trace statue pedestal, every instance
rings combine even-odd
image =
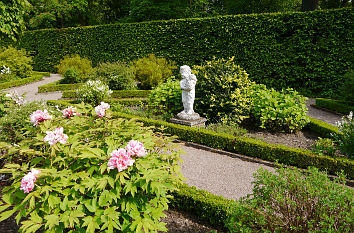
[[[189,126],[192,127],[205,127],[205,123],[207,120],[206,118],[200,117],[200,118],[193,120],[184,120],[176,118],[171,118],[170,121],[172,123],[183,125]]]

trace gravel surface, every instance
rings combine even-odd
[[[39,93],[38,92],[38,87],[43,85],[57,81],[63,78],[60,75],[56,74],[51,74],[50,77],[44,77],[44,79],[43,80],[24,85],[11,88],[5,90],[5,92],[17,91],[17,93],[21,95],[25,93],[25,99],[28,101],[51,100],[57,100],[61,98],[63,93],[59,92]]]
[[[326,111],[310,106],[315,104],[315,99],[311,98],[309,98],[307,102],[308,111],[308,115],[313,118],[321,120],[330,124],[335,125],[336,122],[341,120],[342,117],[336,114]]]

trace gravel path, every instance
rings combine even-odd
[[[181,166],[183,174],[187,180],[185,181],[188,185],[196,187],[224,197],[230,199],[238,199],[252,192],[252,181],[254,180],[252,175],[257,169],[262,168],[272,171],[275,171],[272,167],[259,163],[245,161],[223,153],[219,153],[202,149],[198,149],[185,143],[182,147],[186,153],[181,155],[184,162]],[[59,80],[62,76],[52,73],[50,77],[45,77],[43,81],[32,83],[24,86],[16,87],[6,90],[7,91],[16,91],[20,94],[26,93],[26,98],[28,101],[39,100],[52,100],[61,98],[61,92],[43,93],[37,93],[38,87],[45,84]],[[325,121],[331,124],[333,124],[342,118],[334,114],[317,109],[309,105],[314,104],[314,99],[309,99],[308,104],[309,112],[309,116]]]
[[[34,82],[26,85],[14,87],[9,89],[5,90],[6,92],[17,91],[17,93],[21,95],[25,93],[25,99],[28,101],[50,100],[56,100],[61,98],[63,93],[59,92],[39,93],[38,92],[38,87],[43,85],[57,81],[63,78],[60,75],[56,74],[51,74],[50,77],[44,77],[44,79],[40,81]]]

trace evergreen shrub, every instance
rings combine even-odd
[[[204,116],[212,123],[218,122],[224,120],[239,123],[243,120],[249,117],[250,110],[252,102],[251,99],[251,94],[253,82],[249,78],[247,72],[234,63],[234,57],[227,59],[220,59],[214,58],[210,61],[207,61],[200,66],[195,66],[194,69],[197,79],[195,105],[196,112]]]
[[[162,58],[157,57],[153,54],[150,54],[146,57],[140,58],[132,62],[135,70],[135,79],[139,82],[139,86],[143,89],[150,89],[165,81],[169,77],[173,74],[173,71],[177,68],[175,62]]]

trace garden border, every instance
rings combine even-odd
[[[112,98],[147,98],[151,91],[152,90],[113,90],[113,92],[111,95]],[[73,90],[69,90],[67,91],[63,91],[62,94],[62,98],[78,98],[77,92]]]
[[[43,85],[38,87],[38,93],[51,92],[60,91],[73,90],[79,88],[84,83],[68,84],[60,84],[59,81],[57,81],[55,82]]]
[[[29,77],[17,80],[1,83],[0,84],[0,90],[2,90],[7,89],[12,87],[24,85],[29,83],[42,80],[44,76],[50,76],[50,73],[48,72],[40,72],[34,71]]]

